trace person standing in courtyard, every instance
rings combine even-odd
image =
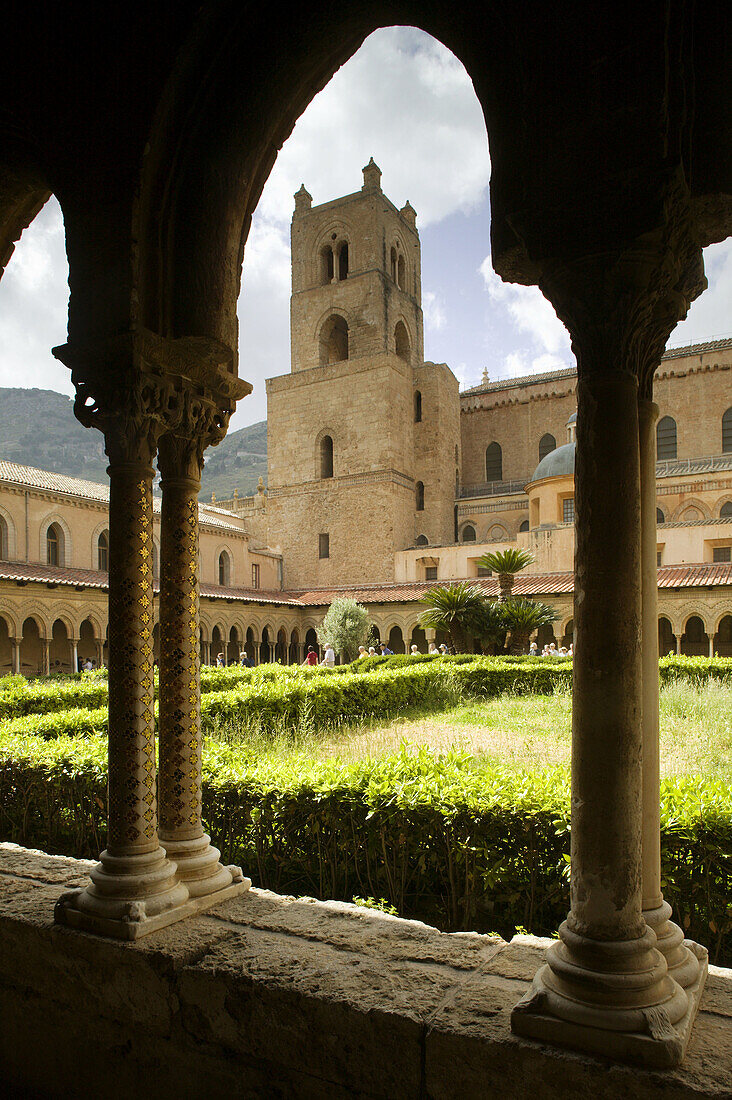
[[[333,668],[335,665],[335,652],[331,643],[326,642],[324,657],[321,663],[324,667]]]
[[[313,646],[310,644],[305,660],[301,663],[305,666],[312,667],[318,665],[318,656]]]

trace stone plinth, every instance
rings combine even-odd
[[[623,1100],[650,1098],[729,1097],[732,1074],[732,971],[712,967],[687,1055],[681,1068],[664,1072],[640,1070],[526,1041],[510,1033],[510,1009],[529,987],[549,941],[522,936],[508,943],[495,936],[444,934],[419,922],[398,920],[349,905],[283,897],[256,889],[134,943],[116,942],[52,925],[53,905],[61,893],[84,883],[91,864],[0,844],[0,1077],[9,1093],[67,1097],[72,1089],[107,1098],[144,1094],[184,1100],[189,1097],[390,1098],[429,1096],[432,1100],[539,1097],[543,1100],[592,1095]]]

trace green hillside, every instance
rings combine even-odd
[[[0,388],[0,459],[94,481],[105,483],[107,462],[100,433],[83,427],[73,416],[73,399],[51,390]],[[267,444],[266,421],[231,432],[219,446],[208,450],[202,481],[201,500],[209,500],[213,491],[219,500],[231,497],[236,487],[242,496],[254,492],[260,476],[267,478]]]

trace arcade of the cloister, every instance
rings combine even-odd
[[[7,263],[15,241],[53,191],[64,213],[71,296],[67,342],[54,353],[71,372],[78,420],[103,436],[109,465],[107,845],[94,866],[19,851],[4,852],[0,1056],[4,1078],[18,1091],[67,1096],[69,1086],[115,1097],[144,1089],[157,1096],[647,1096],[725,1096],[731,1075],[732,975],[709,971],[706,948],[686,940],[662,894],[658,723],[655,373],[674,327],[706,286],[702,249],[732,230],[723,35],[701,6],[664,0],[622,8],[535,3],[500,7],[430,3],[339,5],[322,0],[279,14],[266,5],[209,0],[171,6],[55,4],[40,23],[33,7],[14,5],[7,17],[0,128],[0,258]],[[251,623],[212,615],[198,581],[200,480],[204,451],[224,437],[232,411],[252,388],[239,376],[237,316],[242,257],[254,210],[278,151],[305,107],[372,30],[396,23],[417,25],[443,41],[465,64],[483,109],[491,155],[491,263],[503,280],[538,287],[568,329],[577,363],[571,875],[570,910],[552,943],[494,943],[490,937],[447,936],[384,918],[356,917],[336,906],[268,895],[250,887],[257,868],[225,866],[204,829],[199,690],[201,623],[245,638]],[[161,474],[159,595],[153,596],[153,463]],[[160,627],[158,735],[155,728],[152,642],[156,604]],[[259,618],[258,644],[276,645],[285,615]],[[673,633],[689,634],[694,608],[668,617]],[[35,630],[52,638],[57,616],[34,616]],[[87,617],[64,620],[75,637]],[[706,634],[724,621],[701,615]],[[22,638],[27,615],[11,624]]]

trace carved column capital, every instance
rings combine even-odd
[[[217,445],[225,436],[234,404],[226,394],[202,394],[188,386],[181,386],[176,395],[177,403],[176,407],[177,415],[169,430],[163,432],[160,438],[158,463],[164,484],[174,480],[184,480],[200,484],[204,451],[208,446]]]
[[[620,370],[636,377],[642,397],[651,397],[653,377],[673,327],[686,316],[690,304],[706,287],[700,241],[696,237],[685,184],[674,176],[666,184],[662,218],[655,229],[613,251],[607,250],[571,259],[543,262],[538,284],[569,331],[580,374]]]

